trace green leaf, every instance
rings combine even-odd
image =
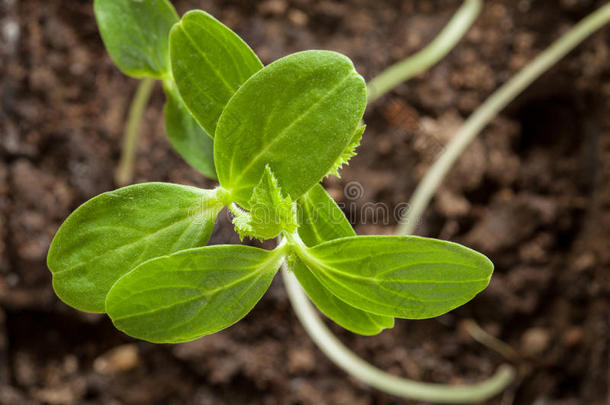
[[[294,263],[292,269],[299,282],[311,300],[320,311],[327,317],[342,327],[354,333],[362,335],[370,336],[378,334],[385,329],[394,327],[394,318],[386,316],[378,315],[356,308],[344,302],[331,293],[328,289],[324,287],[301,260],[297,259]]]
[[[185,14],[179,23],[172,30],[170,36],[170,57],[173,76],[183,100],[195,118],[208,134],[214,136],[218,119],[228,101],[243,83],[263,66],[256,55],[243,40],[227,27],[204,11],[194,10]]]
[[[128,75],[138,78],[146,76],[161,78],[169,73],[169,34],[172,27],[178,20],[178,15],[169,1],[165,0],[94,0],[94,7],[95,15],[100,31],[103,40],[111,58],[121,71]]]
[[[164,110],[166,131],[170,142],[175,150],[192,166],[200,172],[210,178],[217,179],[213,157],[213,140],[199,125],[193,118],[188,110],[183,104],[177,92],[172,90],[166,86],[167,103]]]
[[[356,149],[360,144],[362,137],[366,127],[364,124],[363,126],[357,128],[352,137],[350,142],[341,155],[334,164],[332,168],[330,169],[328,174],[336,176],[340,178],[339,170],[348,163],[351,158],[357,154]]]
[[[374,335],[379,333],[384,329],[394,327],[394,318],[374,314],[358,309],[344,302],[331,293],[297,257],[293,268],[294,273],[307,294],[315,305],[329,318],[341,326],[355,333],[366,335]],[[299,199],[298,205],[300,224],[298,231],[301,238],[307,246],[312,246],[338,238],[356,235],[351,225],[341,210],[320,184],[317,184]]]
[[[334,239],[357,235],[343,212],[320,184],[317,184],[298,200],[298,206],[297,206],[299,222],[298,234],[307,246],[313,246]]]
[[[364,81],[356,72],[350,60],[343,55],[329,51],[305,51],[284,57],[267,66],[248,79],[229,101],[220,117],[216,131],[214,149],[217,172],[221,185],[231,192],[234,200],[246,208],[252,189],[258,182],[267,164],[269,164],[283,191],[295,201],[325,176],[349,144],[363,114],[366,103],[366,89]]]
[[[493,264],[484,255],[457,244],[434,239],[409,236],[359,236],[338,239],[323,243],[307,250],[301,249],[296,252],[323,285],[336,296],[347,303],[362,310],[382,315],[413,319],[423,319],[441,315],[469,301],[487,286],[493,270]]]
[[[175,343],[188,341],[216,332],[233,324],[245,316],[260,299],[268,288],[284,257],[280,251],[269,251],[257,248],[237,245],[218,245],[181,251],[169,256],[157,258],[144,263],[117,281],[107,296],[106,310],[116,327],[130,336],[156,343]]]
[[[217,215],[222,207],[212,191],[165,183],[146,183],[130,186],[102,194],[86,202],[71,214],[60,228],[52,241],[47,259],[48,266],[53,275],[53,284],[56,294],[67,304],[81,310],[91,312],[104,312],[104,301],[107,293],[116,280],[144,261],[181,250],[207,244]]]
[[[267,166],[264,173],[259,182],[255,187],[249,202],[250,212],[243,212],[236,216],[233,221],[242,240],[245,235],[252,238],[258,238],[262,240],[274,238],[283,230],[292,233],[296,231],[297,226],[294,208],[290,197],[284,197],[270,168]]]

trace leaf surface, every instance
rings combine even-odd
[[[298,200],[297,211],[298,209],[299,226],[298,231],[299,235],[306,245],[311,247],[330,240],[350,236],[356,236],[356,234],[347,218],[341,209],[333,199],[328,194],[321,184],[316,184]]]
[[[169,34],[172,27],[178,20],[178,15],[169,1],[165,0],[94,0],[94,12],[102,38],[113,62],[127,75],[138,78],[146,76],[161,78],[169,72]]]
[[[60,228],[52,241],[46,262],[53,275],[53,286],[57,295],[68,305],[87,312],[104,312],[104,302],[107,293],[116,280],[144,261],[181,250],[203,245],[208,242],[217,214],[223,206],[215,198],[212,191],[185,186],[163,183],[145,183],[126,187],[99,195],[83,204],[69,216]]]
[[[167,101],[164,110],[166,131],[170,142],[174,149],[193,167],[206,176],[213,179],[217,179],[213,157],[213,140],[199,125],[190,114],[189,110],[185,107],[176,91],[166,88]]]
[[[263,67],[257,56],[239,36],[208,13],[200,10],[193,10],[185,14],[179,23],[172,30],[170,36],[170,57],[173,76],[184,102],[195,118],[208,134],[214,136],[218,119],[228,101],[242,84],[251,76]]]
[[[270,166],[282,190],[295,201],[325,176],[349,144],[363,114],[366,103],[366,87],[363,79],[355,70],[349,58],[332,51],[304,51],[284,57],[263,68],[244,83],[229,101],[219,120],[215,138],[214,150],[218,177],[222,186],[230,191],[235,201],[246,208],[252,189],[258,182],[266,165]]]
[[[252,247],[236,245],[217,245],[186,250],[145,262],[117,281],[109,293],[106,302],[106,310],[116,327],[131,336],[156,343],[175,343],[188,341],[216,332],[233,324],[245,316],[260,299],[268,288],[283,259],[282,253]]]
[[[394,321],[392,317],[377,315],[356,308],[339,299],[328,290],[305,265],[301,260],[297,258],[293,268],[295,275],[314,304],[329,318],[341,326],[355,333],[366,335],[374,335],[379,333],[384,329],[394,327]],[[351,225],[341,210],[320,184],[317,184],[299,199],[298,206],[300,225],[298,231],[301,238],[307,246],[314,246],[320,243],[343,237],[347,237],[356,235]]]
[[[493,270],[493,265],[484,255],[457,244],[440,240],[409,236],[358,236],[338,239],[320,244],[301,253],[300,257],[323,285],[336,296],[350,305],[372,313],[408,319],[423,319],[441,315],[469,301],[487,286]]]

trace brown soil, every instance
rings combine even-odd
[[[392,404],[405,402],[369,388],[343,374],[314,346],[293,314],[279,279],[246,319],[220,333],[183,345],[154,345],[132,340],[114,329],[105,316],[84,314],[66,306],[54,296],[44,258],[52,235],[71,210],[90,197],[113,188],[112,173],[117,163],[126,109],[137,83],[115,69],[106,55],[93,19],[91,1],[27,0],[0,0],[0,404]],[[345,343],[374,364],[395,374],[423,381],[457,383],[480,381],[506,360],[465,333],[463,320],[470,318],[519,352],[520,380],[488,404],[604,404],[608,399],[609,372],[610,260],[610,29],[595,35],[542,78],[486,129],[452,172],[420,224],[418,233],[462,242],[489,255],[497,266],[491,286],[471,303],[436,320],[398,322],[395,328],[375,337],[359,337],[332,326]],[[384,202],[393,208],[408,199],[418,181],[462,121],[493,91],[553,40],[604,1],[586,0],[531,1],[487,0],[482,16],[464,40],[444,61],[368,108],[368,127],[360,153],[339,179],[328,180],[326,185],[354,216],[366,201]],[[294,51],[313,48],[336,49],[349,55],[367,79],[429,42],[459,5],[457,0],[377,1],[279,0],[252,2],[241,0],[176,1],[179,10],[205,8],[243,36],[266,63]],[[146,114],[135,181],[167,181],[212,187],[170,149],[164,134],[161,112],[163,97],[158,87]],[[376,224],[356,216],[358,233],[391,233],[393,224]],[[356,201],[348,200],[342,189],[352,180],[364,186],[364,195]],[[237,241],[224,219],[213,236],[216,243]]]

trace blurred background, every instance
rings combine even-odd
[[[133,340],[116,330],[105,316],[86,314],[67,307],[55,297],[44,258],[56,229],[75,207],[95,195],[114,188],[113,175],[120,153],[123,125],[137,82],[121,74],[110,61],[101,42],[89,0],[0,0],[0,404],[335,404],[358,405],[410,403],[368,388],[334,366],[314,345],[294,316],[279,277],[259,304],[244,320],[224,331],[187,344],[155,345]],[[375,337],[359,337],[330,324],[343,342],[373,364],[396,375],[429,382],[462,383],[479,381],[491,375],[500,363],[510,360],[520,370],[517,382],[488,404],[595,405],[609,402],[610,244],[610,28],[594,35],[540,79],[485,129],[452,171],[419,224],[417,234],[458,241],[487,254],[497,266],[490,287],[470,303],[436,320],[398,321],[396,327]],[[393,208],[408,200],[417,183],[461,123],[497,88],[567,29],[604,2],[592,0],[486,0],[482,14],[462,42],[443,61],[368,107],[365,117],[368,127],[358,154],[341,176],[324,182],[333,197],[344,203],[359,234],[391,234],[394,224],[377,223],[353,214],[368,202],[382,202]],[[367,80],[430,42],[461,3],[456,0],[225,0],[173,0],[180,13],[196,7],[210,12],[243,37],[266,64],[294,51],[316,48],[346,53]],[[208,187],[214,186],[178,157],[165,138],[162,115],[163,95],[158,86],[144,117],[134,181],[166,181]],[[516,351],[509,359],[472,339],[469,319]],[[225,215],[220,217],[212,243],[238,242]],[[357,180],[363,189],[356,197],[344,195],[345,185]]]

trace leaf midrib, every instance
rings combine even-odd
[[[392,319],[392,317],[384,315],[375,314],[356,307],[344,301],[330,291],[313,273],[307,266],[305,263],[301,262],[305,269],[302,271],[312,273],[311,276],[317,284],[316,287],[320,288],[322,292],[337,310],[344,312],[338,305],[344,305],[347,310],[360,312],[370,323],[369,327],[365,328],[369,331],[373,331],[378,332],[386,328],[385,326],[379,323],[376,317]],[[336,321],[331,318],[333,321],[338,323],[343,326],[341,322]],[[352,320],[348,315],[348,321]]]
[[[361,297],[365,301],[381,307],[387,308],[393,311],[399,309],[399,313],[405,313],[397,307],[375,300],[361,292],[355,290],[347,284],[343,283],[329,273],[333,273],[358,279],[362,279],[377,285],[378,287],[392,295],[403,299],[409,301],[417,302],[426,305],[426,303],[432,303],[453,302],[461,300],[464,297],[471,295],[471,293],[463,294],[458,297],[448,299],[436,300],[423,300],[420,298],[411,296],[409,297],[403,295],[396,291],[390,289],[383,285],[379,280],[358,276],[352,275],[348,273],[342,272],[329,266],[305,250],[300,248],[298,252],[302,255],[301,259],[307,263],[308,260],[314,262],[314,266],[317,265],[331,271],[328,273],[322,273],[321,277],[327,277],[343,288],[357,296]],[[378,315],[391,316],[398,316],[396,315],[380,314]],[[313,270],[314,275],[317,273]],[[485,279],[480,281],[488,280],[488,278]],[[441,284],[435,281],[434,283]],[[363,309],[365,312],[369,312]],[[357,307],[355,308],[362,309]]]
[[[192,45],[195,50],[203,57],[206,63],[210,69],[220,80],[233,95],[236,91],[224,78],[220,73],[210,61],[208,57],[202,49],[201,49],[188,32],[183,22],[182,25],[182,31],[185,35],[187,39]]]
[[[236,279],[232,282],[202,293],[185,300],[172,303],[168,305],[160,307],[150,310],[117,318],[113,318],[114,322],[139,316],[147,315],[174,307],[175,306],[198,300],[206,296],[214,296],[219,292],[230,288],[249,279],[250,278],[257,275],[265,270],[270,262],[277,259],[276,255],[271,255],[271,257],[261,263],[259,269],[241,278]],[[214,269],[197,270],[193,269],[193,271],[209,271]],[[251,267],[245,267],[246,270]],[[258,266],[250,266],[254,268]]]
[[[238,184],[240,180],[244,177],[250,168],[254,166],[267,151],[275,144],[284,138],[287,132],[306,117],[312,110],[316,108],[328,98],[341,88],[344,83],[353,76],[353,71],[349,71],[347,75],[336,85],[323,96],[305,110],[288,125],[281,130],[278,134],[255,155],[237,177],[231,181],[231,186]],[[231,159],[230,166],[237,155],[233,154]],[[263,138],[267,138],[267,135],[263,134]],[[244,187],[238,188],[243,189]]]
[[[478,279],[466,280],[448,280],[444,281],[434,280],[423,280],[401,279],[389,279],[379,278],[380,276],[402,268],[406,269],[422,265],[432,264],[458,266],[475,269],[479,269],[478,267],[474,266],[457,263],[440,261],[438,262],[419,262],[404,266],[402,264],[383,271],[378,274],[374,277],[358,275],[346,272],[331,266],[325,262],[312,255],[309,256],[315,258],[317,263],[326,268],[332,272],[348,278],[364,280],[377,283],[384,282],[398,282],[408,284],[465,284],[488,280],[488,277]]]
[[[67,272],[76,270],[93,262],[99,259],[104,258],[110,255],[118,254],[118,253],[139,243],[144,242],[158,235],[158,234],[183,223],[193,218],[193,216],[187,216],[178,221],[174,222],[169,225],[159,229],[152,233],[146,235],[133,241],[123,245],[118,246],[117,248],[108,250],[101,254],[90,258],[90,260],[82,261],[68,268],[61,270],[53,272],[53,276]]]
[[[146,44],[147,50],[151,56],[151,60],[154,66],[150,66],[157,71],[153,72],[161,76],[167,72],[167,68],[162,66],[160,61],[157,59],[158,53],[153,47],[151,47],[149,42],[142,32],[147,30],[148,27],[143,27],[141,23],[140,24],[141,18],[136,17],[133,7],[133,3],[129,2],[128,8],[130,13],[133,20],[138,22],[138,26],[142,29],[136,31],[142,40],[142,44]]]
[[[189,322],[196,317],[200,315],[205,308],[209,306],[210,302],[209,300],[190,317],[182,322],[169,328],[164,330],[167,332],[171,330],[174,330],[185,325]],[[248,285],[242,292],[239,297],[235,298],[232,303],[233,304],[239,300],[246,293],[259,281],[263,274],[262,273],[257,276],[255,280]],[[211,330],[205,329],[207,330],[200,331],[192,336],[185,337],[181,337],[177,339],[172,339],[174,342],[191,340],[199,337],[204,334],[210,333]],[[222,329],[231,325],[226,325],[226,319],[224,324],[220,327]]]

